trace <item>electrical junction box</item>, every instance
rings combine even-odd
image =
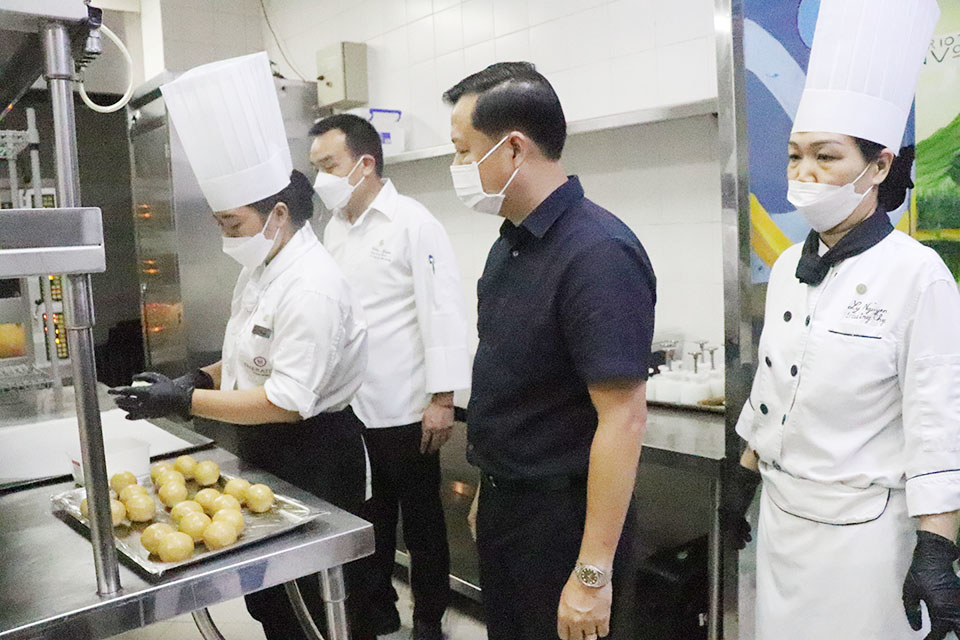
[[[318,106],[345,109],[367,104],[368,98],[367,53],[367,45],[363,43],[347,42],[340,42],[317,52],[316,56],[317,66],[317,88]]]

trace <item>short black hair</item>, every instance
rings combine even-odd
[[[900,151],[894,159],[887,177],[878,187],[878,205],[888,212],[896,210],[905,200],[907,190],[915,186],[910,175],[915,155],[915,147],[911,145],[900,149]],[[864,159],[868,163],[877,162],[885,146],[862,138],[854,137],[854,140]]]
[[[292,220],[297,227],[302,227],[305,222],[313,216],[313,197],[314,193],[312,184],[306,176],[297,170],[293,170],[289,184],[279,192],[248,205],[253,208],[262,216],[267,216],[279,202],[284,202],[289,210]]]
[[[321,119],[314,123],[309,132],[313,136],[320,136],[332,130],[339,130],[344,133],[347,146],[355,159],[365,155],[371,155],[375,160],[375,171],[378,176],[382,176],[384,163],[382,147],[380,135],[370,122],[363,118],[352,114],[338,114]]]
[[[551,84],[543,75],[537,72],[534,64],[527,62],[499,62],[463,79],[443,94],[444,101],[453,106],[465,95],[478,94],[478,99],[472,115],[472,126],[490,137],[501,136],[512,130],[519,131],[530,137],[546,157],[553,160],[560,160],[566,137],[566,121],[559,99]]]

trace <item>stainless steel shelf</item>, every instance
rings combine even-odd
[[[629,126],[654,123],[701,115],[713,114],[717,113],[718,103],[716,99],[707,99],[688,103],[635,110],[623,113],[581,120],[568,123],[567,132],[569,136]],[[452,144],[445,144],[405,152],[385,157],[383,162],[387,165],[397,164],[451,155],[455,152]]]

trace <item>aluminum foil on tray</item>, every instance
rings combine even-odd
[[[202,561],[293,529],[328,512],[313,508],[299,501],[276,493],[274,505],[268,512],[258,514],[243,509],[245,527],[234,544],[219,550],[208,550],[202,542],[196,544],[193,555],[188,559],[177,562],[161,562],[157,556],[149,554],[140,541],[141,534],[146,527],[157,522],[166,522],[176,529],[169,512],[160,501],[154,490],[151,479],[149,475],[138,479],[138,483],[148,489],[148,493],[157,503],[156,515],[150,522],[136,523],[127,520],[113,528],[116,549],[149,574],[157,577],[172,569]],[[89,532],[89,523],[81,514],[80,503],[86,496],[86,488],[80,487],[51,497],[52,511],[65,514],[77,521]],[[213,487],[222,492],[225,483],[237,476],[222,473],[220,479]],[[187,482],[189,500],[202,488],[194,480]]]

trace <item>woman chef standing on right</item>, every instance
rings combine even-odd
[[[742,512],[753,493],[749,469],[759,469],[763,484],[757,542],[756,637],[763,640],[896,640],[922,637],[920,600],[925,602],[932,625],[931,640],[960,629],[960,584],[953,572],[960,505],[960,294],[952,276],[936,253],[892,228],[887,212],[900,205],[909,182],[909,159],[897,158],[921,64],[940,11],[935,0],[821,0],[806,84],[789,143],[789,198],[814,229],[805,243],[788,249],[774,265],[769,283],[757,375],[736,429],[748,444],[738,473]]]

